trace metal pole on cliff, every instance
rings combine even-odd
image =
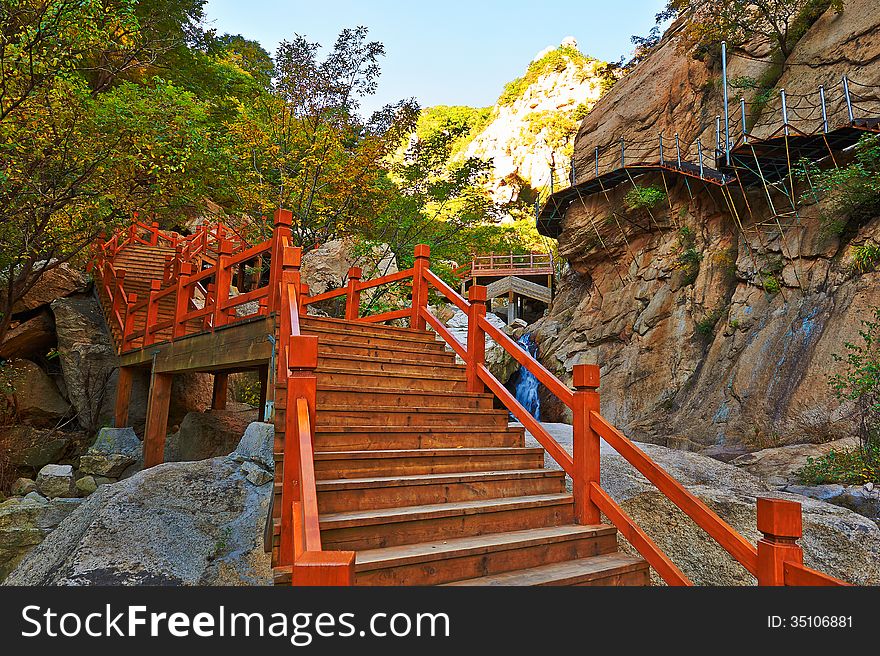
[[[819,85],[819,91],[821,104],[823,124],[823,132],[827,134],[828,132],[828,126],[827,113],[825,93],[824,85]]]
[[[674,136],[675,140],[676,150],[677,161],[677,165],[680,170],[681,166],[681,154],[680,147],[679,134],[676,132]]]
[[[665,165],[664,153],[663,138],[662,133],[659,133],[659,157],[661,166]]]
[[[741,115],[741,119],[742,125],[741,124],[743,143],[748,144],[748,134],[746,128],[746,105],[744,97],[740,98]]]
[[[595,147],[595,166],[596,176],[598,179],[599,175],[599,147]]]
[[[854,116],[850,92],[847,76],[843,75],[842,79],[848,113],[848,116],[850,124],[854,123]]]
[[[785,89],[783,87],[780,91],[782,113],[783,121],[784,133],[787,137],[789,135],[788,114],[787,109],[787,105]]]
[[[727,55],[726,42],[722,40],[722,54],[724,110],[725,132],[725,161],[726,165],[730,166],[730,144],[729,123],[728,90],[727,61]]]
[[[698,138],[696,143],[698,152],[699,164],[700,178],[703,179],[704,175],[703,152],[701,143],[701,139]]]

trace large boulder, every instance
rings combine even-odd
[[[257,434],[270,441],[272,432],[262,429],[251,434],[249,445],[240,446],[233,456],[186,463],[167,463],[138,473],[124,481],[99,487],[76,511],[23,560],[4,585],[272,585],[270,557],[263,549],[263,534],[272,487],[270,471],[251,458],[262,460],[270,442],[259,443]],[[268,475],[267,482],[257,486],[247,479],[255,464]]]
[[[31,311],[51,303],[57,299],[86,291],[88,287],[88,281],[86,277],[66,263],[62,263],[48,270],[41,275],[38,281],[13,307],[13,314]],[[37,264],[39,268],[43,264]]]
[[[13,324],[4,337],[3,342],[0,346],[0,358],[4,359],[27,358],[33,358],[45,355],[52,348],[56,345],[56,339],[54,321],[52,315],[47,309],[32,317],[18,323]]]
[[[94,443],[80,459],[80,473],[94,476],[115,478],[120,476],[129,467],[141,459],[143,452],[143,444],[131,428],[102,428],[99,433]]]
[[[367,279],[384,276],[398,272],[396,257],[387,244],[375,245],[367,249],[357,248],[357,243],[350,240],[334,240],[326,243],[304,255],[301,269],[302,281],[309,285],[310,294],[314,295],[342,287],[347,284],[349,268],[360,267],[363,271],[363,278]]]
[[[838,451],[851,449],[857,447],[859,443],[855,436],[821,444],[798,444],[764,449],[737,457],[730,463],[745,470],[761,479],[770,486],[779,487],[798,484],[800,482],[797,471],[806,465],[809,458],[819,458],[834,450]]]
[[[31,471],[35,473],[47,464],[57,462],[65,453],[76,435],[24,425],[16,425],[2,430],[0,434],[0,445],[8,457],[12,466],[19,470]]]
[[[80,426],[87,431],[92,431],[103,423],[109,423],[112,416],[117,358],[98,302],[90,295],[78,295],[56,300],[51,305],[55,319],[58,342],[58,351],[65,384],[70,402],[74,406]]]
[[[233,451],[250,423],[256,419],[257,412],[248,406],[223,411],[191,412],[185,416],[178,431],[166,439],[165,462],[196,461],[228,454]]]
[[[62,397],[52,379],[36,364],[27,360],[16,360],[10,366],[10,381],[12,385],[18,419],[26,424],[43,427],[53,427],[70,412],[71,407]]]
[[[799,541],[804,550],[805,564],[827,574],[861,585],[880,585],[880,529],[874,522],[849,510],[818,500],[773,490],[752,474],[734,466],[697,454],[656,445],[638,443],[643,451],[754,545],[760,537],[756,525],[756,497],[773,497],[794,500],[802,504],[804,537]],[[601,446],[601,480],[603,488],[696,585],[753,585],[755,579],[604,441]],[[565,424],[543,424],[569,453],[572,448],[572,428]],[[527,445],[538,445],[531,435],[527,435]],[[548,456],[548,466],[559,468]]]
[[[55,528],[79,506],[81,499],[55,499],[50,502],[35,496],[27,498],[12,498],[0,504],[0,581],[37,545]]]

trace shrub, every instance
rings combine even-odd
[[[875,466],[880,462],[877,458],[880,447],[880,308],[874,308],[874,321],[862,321],[862,328],[859,333],[862,342],[856,344],[847,342],[844,345],[848,352],[846,357],[834,354],[834,361],[843,365],[843,371],[829,376],[829,383],[836,397],[842,401],[850,401],[855,403],[855,413],[858,419],[858,433],[861,444],[861,454],[864,461]]]
[[[717,308],[705,315],[696,325],[696,329],[699,334],[705,337],[712,337],[714,334],[715,328],[724,311],[720,308]]]
[[[865,273],[873,270],[880,259],[880,246],[871,241],[868,241],[863,244],[854,246],[851,249],[854,262],[854,268],[863,273]]]
[[[774,295],[781,291],[781,285],[777,277],[771,273],[762,273],[762,287],[767,294]]]
[[[856,144],[854,161],[846,167],[820,171],[812,170],[810,174],[815,189],[825,195],[828,207],[827,213],[823,218],[823,227],[828,226],[827,233],[842,234],[850,223],[859,226],[880,214],[880,139],[875,135],[866,135]]]
[[[796,472],[799,479],[803,484],[816,485],[836,483],[850,485],[858,485],[870,482],[880,481],[880,446],[874,444],[867,448],[868,458],[865,449],[856,448],[841,450],[832,450],[823,456],[816,458],[808,458],[807,464]]]
[[[624,204],[629,210],[648,209],[654,208],[658,205],[667,201],[667,195],[664,189],[655,185],[644,186],[636,185],[628,191],[624,198]]]
[[[680,250],[677,259],[678,268],[685,272],[685,285],[693,284],[696,280],[703,257],[702,253],[696,247],[696,239],[695,235],[691,229],[685,226],[679,230],[678,238]]]

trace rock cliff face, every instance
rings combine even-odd
[[[742,194],[668,176],[647,175],[635,182],[668,189],[668,200],[650,210],[627,210],[623,199],[631,184],[572,203],[565,217],[558,251],[569,263],[549,314],[534,328],[544,364],[568,380],[574,363],[599,363],[602,369],[603,414],[639,440],[694,449],[732,450],[842,437],[851,431],[844,412],[833,399],[826,381],[845,342],[857,339],[861,320],[871,318],[871,308],[880,304],[880,273],[854,273],[849,246],[880,236],[880,217],[840,237],[826,236],[821,228],[822,202],[802,203],[797,216],[783,217],[781,235],[762,187]],[[591,158],[594,149],[623,138],[632,142],[678,131],[688,144],[703,131],[703,144],[714,144],[714,118],[723,108],[719,90],[720,61],[698,60],[678,50],[674,25],[658,48],[596,105],[580,126],[574,157]],[[825,13],[798,44],[778,85],[793,93],[814,92],[818,84],[831,85],[845,73],[867,85],[880,86],[880,20],[871,1],[850,0],[842,14]],[[733,57],[728,78],[761,76],[766,63]],[[751,132],[765,137],[781,125],[770,104]],[[564,417],[562,410],[547,398],[543,417]],[[767,46],[757,43],[750,46],[753,57],[766,56]],[[768,272],[779,282],[779,290],[764,284]],[[694,266],[683,265],[683,255],[691,248]],[[777,207],[786,198],[772,190]]]

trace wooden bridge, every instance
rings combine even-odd
[[[523,299],[532,299],[550,306],[553,295],[555,269],[552,253],[539,253],[517,254],[512,253],[506,254],[495,254],[474,256],[470,265],[462,267],[455,272],[461,279],[461,295],[465,296],[468,284],[487,285],[487,301],[502,296],[507,296],[508,324],[512,324],[522,313]]]
[[[599,444],[603,438],[749,572],[765,585],[835,585],[841,582],[802,566],[800,504],[776,499],[758,499],[758,528],[765,536],[754,546],[663,470],[599,413],[599,367],[581,364],[574,369],[574,389],[567,387],[486,319],[486,287],[474,284],[465,299],[430,270],[429,248],[417,246],[413,268],[367,282],[352,268],[347,287],[311,297],[300,277],[301,250],[291,244],[291,213],[278,210],[272,238],[255,246],[219,223],[186,238],[140,222],[96,245],[93,267],[97,291],[121,356],[115,425],[127,425],[132,380],[137,374],[151,377],[143,462],[146,468],[162,463],[173,375],[205,371],[215,375],[214,408],[224,407],[228,374],[245,370],[261,371],[262,416],[275,424],[275,488],[269,536],[276,583],[303,585],[385,585],[410,584],[497,585],[648,585],[650,567],[670,585],[690,585],[690,581],[600,485]],[[568,454],[489,371],[483,357],[488,334],[573,411],[574,453]],[[366,289],[409,281],[413,286],[410,306],[378,315],[361,316],[360,295]],[[429,309],[429,302],[448,301],[470,317],[467,344],[459,343]],[[308,317],[308,306],[335,297],[345,297],[345,319]],[[526,449],[523,430],[508,426],[510,411],[542,445]],[[618,531],[642,557],[618,552]],[[561,466],[562,472],[544,468],[545,452]],[[382,325],[403,318],[409,327]]]

